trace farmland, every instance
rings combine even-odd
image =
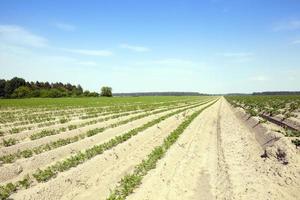
[[[299,195],[299,132],[298,128],[300,96],[246,96],[219,97],[215,96],[192,96],[173,97],[157,96],[151,97],[77,98],[60,98],[4,99],[0,100],[0,186],[0,199],[124,199],[279,199],[297,199]],[[265,142],[271,139],[271,144]]]

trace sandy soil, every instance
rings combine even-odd
[[[292,164],[284,165],[274,160],[261,158],[263,150],[256,140],[254,135],[241,120],[236,117],[227,102],[223,98],[221,101],[202,113],[191,125],[192,128],[185,131],[174,146],[170,149],[166,156],[158,163],[157,168],[151,171],[143,180],[141,186],[127,199],[173,199],[263,199],[299,199],[300,191],[299,177],[300,179],[299,162]]]
[[[10,138],[12,138],[17,139],[19,143],[23,140],[29,139],[30,136],[43,130],[49,130],[58,129],[63,127],[68,129],[68,126],[71,125],[78,125],[82,123],[85,123],[90,121],[102,119],[104,118],[113,116],[119,114],[123,114],[127,113],[129,115],[133,113],[142,112],[144,111],[142,110],[138,110],[134,111],[116,113],[110,114],[112,113],[106,114],[104,112],[102,116],[92,118],[84,119],[77,119],[69,121],[66,123],[61,124],[61,123],[50,125],[46,127],[36,127],[35,129],[27,130],[14,134],[8,134],[4,136],[0,137],[0,139],[4,139],[6,140]]]
[[[278,200],[287,199],[295,200],[300,198],[300,157],[299,152],[291,144],[285,143],[284,136],[271,146],[265,146],[261,144],[258,135],[273,132],[267,129],[273,126],[253,126],[252,121],[241,118],[223,97],[218,102],[202,112],[190,125],[162,159],[158,161],[156,168],[152,170],[143,178],[142,183],[127,199],[134,200],[197,200],[223,199],[246,200],[252,199],[261,200]],[[21,190],[10,197],[14,199],[65,199],[74,199],[78,200],[85,199],[107,199],[111,189],[115,188],[122,177],[133,170],[154,148],[162,143],[165,137],[181,123],[185,117],[200,108],[191,109],[184,115],[173,116],[142,132],[112,149],[80,165],[65,172],[59,173],[57,177],[45,183],[40,183],[26,190]],[[69,146],[45,153],[45,160],[40,156],[35,156],[33,160],[28,159],[20,160],[24,165],[25,172],[33,167],[49,165],[52,155],[55,161],[71,154]],[[95,144],[101,143],[122,132],[112,130],[72,145],[77,150],[83,149]],[[278,159],[278,150],[285,147],[281,145],[286,145],[288,155],[292,156],[287,164]],[[123,126],[123,131],[133,129],[132,122]],[[140,124],[146,123],[145,119],[141,119]],[[266,150],[268,150],[268,156],[263,156]],[[63,156],[59,157],[61,152]]]
[[[126,116],[124,116],[94,124],[89,125],[75,129],[63,132],[59,134],[49,136],[40,138],[35,140],[30,140],[28,137],[27,139],[20,142],[12,146],[4,147],[0,148],[0,156],[6,155],[17,152],[17,151],[35,147],[42,145],[40,144],[45,144],[53,141],[57,141],[59,139],[63,139],[76,136],[89,130],[97,128],[104,127],[117,122],[120,121],[125,120],[138,115],[143,114],[141,113],[135,113],[133,114],[129,114]],[[155,110],[153,111],[148,112],[150,116]],[[156,109],[159,110],[161,109]]]
[[[40,184],[27,190],[21,191],[11,197],[15,199],[105,199],[109,194],[110,190],[116,185],[118,181],[125,173],[129,173],[132,169],[148,155],[154,147],[159,145],[163,142],[164,138],[182,122],[184,118],[203,107],[205,105],[189,110],[183,114],[176,115],[167,119],[156,125],[140,133],[136,136],[108,151],[68,171],[59,174],[56,178],[44,183]]]
[[[50,151],[45,152],[41,154],[33,155],[32,157],[25,159],[25,158],[17,160],[17,161],[11,164],[6,164],[0,167],[1,174],[0,175],[0,182],[15,181],[20,179],[25,176],[25,175],[45,166],[69,156],[79,151],[84,150],[93,146],[94,145],[105,142],[114,137],[122,134],[130,130],[148,122],[154,119],[162,116],[171,112],[173,112],[178,109],[167,111],[160,113],[152,115],[149,111],[149,116],[142,118],[120,126],[106,130],[100,134],[77,141],[79,142],[72,143]],[[107,122],[105,121],[106,125],[111,124],[121,119],[115,119]],[[134,115],[131,115],[124,118],[129,118]],[[37,139],[36,141],[38,144],[39,142]]]

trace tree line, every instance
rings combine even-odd
[[[80,96],[89,97],[108,96],[112,96],[112,89],[109,87],[102,87],[100,94],[96,92],[91,92],[87,90],[83,91],[83,88],[79,85],[73,85],[69,83],[65,84],[60,82],[51,83],[47,82],[40,82],[38,81],[34,82],[30,82],[26,81],[22,78],[15,77],[9,80],[0,79],[0,98],[25,98],[36,97],[47,98],[70,97],[82,97]]]
[[[264,92],[255,92],[251,94],[253,95],[300,95],[300,91],[268,91]]]
[[[114,96],[208,96],[208,94],[204,94],[196,92],[138,92],[136,93],[114,93]]]

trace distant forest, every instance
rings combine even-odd
[[[300,95],[300,91],[268,91],[264,92],[260,92],[246,93],[229,93],[225,95],[229,96],[243,96],[258,95]]]
[[[266,92],[255,92],[251,95],[300,95],[300,91],[268,91]]]
[[[136,93],[113,93],[114,96],[208,96],[208,94],[203,94],[196,92],[138,92]]]
[[[88,90],[84,91],[80,85],[73,85],[69,83],[65,84],[60,82],[52,83],[35,81],[37,82],[28,82],[21,78],[15,77],[9,80],[0,79],[0,98],[21,98],[40,97],[44,98],[47,97],[51,98],[66,97],[76,97],[80,96],[95,97],[99,96],[99,94],[95,92],[89,92]]]

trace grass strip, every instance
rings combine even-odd
[[[206,106],[200,110],[194,113],[188,117],[173,131],[165,139],[162,145],[155,147],[152,151],[147,157],[147,159],[143,160],[140,164],[135,167],[133,173],[125,175],[121,180],[119,185],[112,191],[107,200],[124,200],[129,194],[133,193],[134,189],[140,185],[143,177],[147,174],[150,170],[155,168],[157,163],[166,153],[171,146],[176,142],[179,137],[184,131],[199,114],[204,110],[216,102],[214,102]]]

